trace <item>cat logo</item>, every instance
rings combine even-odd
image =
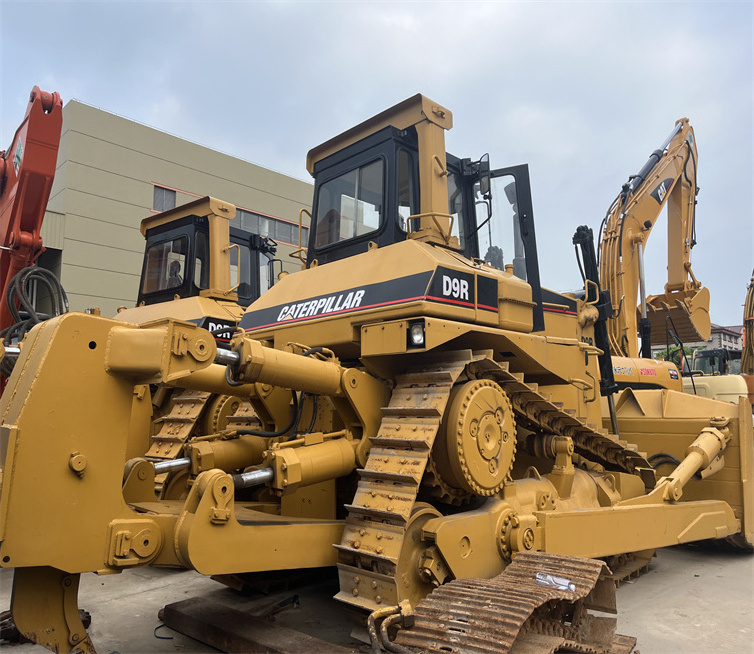
[[[279,313],[277,320],[278,322],[311,317],[318,317],[325,314],[337,313],[360,307],[365,293],[365,288],[359,290],[326,296],[303,302],[284,306]]]
[[[651,192],[651,196],[656,199],[659,204],[663,204],[668,194],[672,189],[675,181],[673,178],[666,178],[658,184],[658,186]]]

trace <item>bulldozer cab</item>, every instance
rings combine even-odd
[[[276,244],[270,239],[229,226],[227,216],[234,207],[210,198],[206,198],[143,220],[142,230],[146,238],[146,244],[137,304],[150,305],[181,298],[200,296],[232,299],[242,306],[246,307],[271,286],[274,280],[273,265]],[[213,212],[212,207],[217,207],[218,213],[224,209],[223,215]]]
[[[351,257],[374,247],[384,247],[416,236],[423,215],[420,180],[420,169],[424,160],[432,158],[432,152],[421,152],[415,127],[400,129],[389,125],[314,163],[315,189],[306,267],[324,264]],[[449,217],[449,232],[437,244],[456,251],[465,258],[485,263],[494,268],[511,272],[531,285],[534,309],[534,332],[544,329],[543,311],[528,166],[522,165],[490,171],[487,154],[476,162],[443,152],[448,204],[439,207],[439,212]],[[462,299],[463,290],[459,288],[454,295]]]

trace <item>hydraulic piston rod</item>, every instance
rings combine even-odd
[[[215,362],[222,365],[226,365],[237,366],[240,360],[240,356],[237,352],[218,348],[215,358]]]
[[[234,485],[237,490],[254,486],[265,484],[272,481],[275,475],[273,469],[268,467],[262,469],[246,472],[233,476]]]
[[[154,463],[155,475],[159,474],[185,469],[191,466],[191,458],[179,458],[177,459],[161,461]]]
[[[723,453],[730,438],[729,430],[723,425],[704,428],[697,438],[687,450],[685,457],[669,476],[659,480],[656,489],[664,488],[665,499],[679,500],[682,495],[683,488],[697,472],[702,479],[723,468]]]
[[[10,346],[6,346],[0,343],[0,360],[6,356],[15,359],[20,355],[20,347]]]

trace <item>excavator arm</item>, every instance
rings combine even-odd
[[[690,252],[695,243],[694,232],[696,193],[697,152],[693,129],[686,118],[681,118],[661,148],[654,151],[640,172],[628,180],[611,206],[603,223],[603,232],[600,250],[600,274],[603,288],[610,291],[614,318],[607,322],[611,353],[615,356],[639,357],[637,331],[642,334],[642,357],[651,358],[649,345],[666,343],[666,329],[671,329],[674,335],[685,341],[707,340],[710,334],[709,293],[696,279],[691,271]],[[665,205],[668,209],[668,280],[663,294],[647,297],[644,289],[643,252],[650,234]]]
[[[40,232],[55,173],[62,126],[62,101],[58,93],[43,92],[36,85],[31,93],[25,116],[7,151],[0,151],[0,258],[0,330],[10,327],[13,321],[6,296],[6,290],[14,276],[26,267],[31,265],[43,250]]]

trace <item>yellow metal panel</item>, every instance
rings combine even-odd
[[[312,174],[314,166],[317,162],[359,140],[388,126],[392,126],[398,129],[405,129],[425,120],[429,120],[444,129],[452,129],[452,113],[448,110],[420,94],[418,94],[390,108],[316,147],[309,152],[307,158],[307,168]]]
[[[2,492],[12,497],[5,519],[6,537],[2,545],[3,566],[49,565],[70,572],[105,568],[104,538],[110,520],[135,515],[126,508],[120,489],[132,403],[133,383],[105,374],[102,364],[110,322],[78,314],[69,314],[61,318],[48,321],[37,327],[33,346],[24,349],[19,364],[35,369],[38,374],[24,378],[24,388],[15,393],[4,392],[0,404],[6,423],[16,425],[15,474],[5,469]],[[93,366],[85,384],[68,384],[70,370]],[[86,466],[79,475],[69,465],[74,452],[86,457]],[[57,415],[55,438],[50,438],[49,414]],[[75,406],[87,408],[85,421],[81,411],[70,411]],[[77,536],[70,539],[70,529],[74,524]],[[66,343],[65,347],[47,347],[52,343]],[[10,389],[18,377],[11,376]],[[108,437],[101,437],[103,427]],[[40,411],[40,400],[46,408]],[[40,459],[39,451],[47,453]]]
[[[589,557],[597,557],[661,547],[705,539],[716,539],[737,533],[739,525],[729,505],[720,501],[707,501],[587,510],[572,512],[540,512],[535,514],[542,529],[545,540],[544,551],[561,554]]]
[[[169,308],[169,315],[175,319],[188,321],[195,320],[203,316],[213,317],[225,321],[238,322],[243,312],[243,308],[233,302],[224,302],[204,297],[190,297],[172,301]],[[113,316],[118,320],[139,324],[163,318],[166,312],[166,307],[161,304],[155,304],[136,307],[131,307]]]

